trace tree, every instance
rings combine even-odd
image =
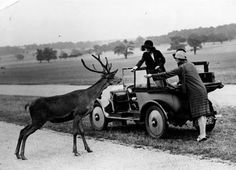
[[[199,37],[201,42],[204,44],[205,43],[209,41],[208,38],[208,36],[206,35],[200,35],[200,37]]]
[[[15,57],[18,61],[22,61],[24,59],[24,55],[20,54],[16,54]]]
[[[171,41],[170,43],[171,47],[167,50],[174,50],[181,49],[179,48],[185,49],[185,46],[187,45],[183,44],[186,40],[186,39],[180,36],[172,36],[174,37],[170,37]]]
[[[40,63],[44,60],[43,51],[42,49],[37,49],[36,56],[36,58],[39,62],[40,60]]]
[[[217,34],[216,33],[216,37],[217,41],[221,43],[222,45],[223,42],[228,40],[228,38],[225,34],[221,33]]]
[[[77,57],[82,55],[82,52],[81,51],[76,49],[72,49],[71,54],[67,57]]]
[[[143,37],[139,36],[138,36],[135,41],[136,42],[134,42],[136,47],[141,47],[141,44],[142,46],[145,40]]]
[[[213,42],[213,43],[217,42],[224,43],[222,42],[228,40],[228,39],[225,34],[219,33],[220,34],[215,34],[213,33],[208,35],[208,40],[209,42]]]
[[[94,50],[92,49],[87,49],[83,51],[83,54],[92,54]]]
[[[126,57],[124,58],[127,59],[127,56],[133,54],[133,52],[132,52],[134,49],[134,43],[131,41],[127,41],[125,38],[125,40],[113,49],[114,53],[115,54],[119,54],[117,55],[122,54]]]
[[[94,45],[93,48],[96,55],[101,55],[103,53],[103,49],[102,46],[98,45]]]
[[[201,45],[202,41],[201,43],[201,37],[196,34],[192,34],[188,37],[187,42],[189,45],[189,46],[193,47],[194,53],[195,56],[198,47],[201,48],[202,46]]]
[[[50,59],[51,60],[52,59],[57,59],[57,55],[56,57],[57,52],[58,51],[54,50],[51,48],[46,47],[45,49],[44,47],[43,55],[46,61],[47,60],[49,64]]]
[[[68,54],[66,52],[62,51],[61,50],[61,55],[60,53],[59,58],[62,58],[60,59],[64,58],[64,59],[68,58]]]
[[[51,48],[45,47],[47,48],[42,49],[44,50],[41,49],[37,49],[36,56],[36,58],[39,62],[40,60],[40,64],[43,60],[49,61],[48,62],[52,59],[57,59],[57,55],[56,57],[57,52],[58,51],[54,50]]]

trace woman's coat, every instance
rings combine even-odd
[[[181,83],[182,85],[182,89],[183,93],[187,96],[190,105],[191,115],[193,119],[202,116],[206,115],[209,111],[208,100],[206,88],[201,79],[195,67],[192,63],[188,62],[185,62],[185,63],[181,65],[177,68],[173,70],[166,72],[157,74],[153,74],[153,77],[158,78],[165,79],[178,75]]]

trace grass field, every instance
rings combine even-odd
[[[215,129],[209,134],[210,138],[205,142],[201,143],[195,142],[198,134],[196,130],[189,126],[181,127],[182,128],[170,127],[166,137],[162,139],[155,140],[146,135],[144,126],[133,124],[129,124],[128,126],[114,125],[109,125],[108,129],[103,131],[95,131],[91,129],[90,123],[88,117],[85,118],[83,122],[85,129],[86,137],[90,136],[91,137],[101,140],[107,139],[115,141],[123,144],[132,145],[135,147],[143,147],[145,146],[158,149],[169,152],[175,154],[190,154],[199,155],[205,158],[217,158],[230,161],[236,163],[236,119],[235,117],[236,107],[229,107],[225,108],[216,108],[222,116],[217,122]],[[30,118],[29,114],[24,109],[24,105],[30,101],[31,101],[37,97],[13,96],[0,96],[0,120],[3,121],[14,123],[21,125],[25,125],[30,122]],[[56,124],[46,123],[45,127],[57,131],[71,133],[72,131],[72,121],[66,123]]]
[[[6,70],[0,70],[0,84],[77,84],[90,85],[97,81],[100,77],[98,74],[92,73],[85,69],[82,65],[80,59],[83,58],[87,61],[88,64],[95,63],[97,62],[94,59],[88,55],[71,60],[65,60],[53,61],[50,63],[45,62],[41,63],[33,62],[35,63],[26,63],[20,64],[8,65]],[[215,72],[216,79],[221,81],[226,84],[227,82],[232,84],[236,83],[236,72],[235,68],[236,64],[236,40],[231,42],[226,42],[223,44],[208,44],[203,46],[203,50],[197,51],[197,55],[193,55],[192,52],[188,52],[189,61],[201,61],[206,60],[210,62],[210,71]],[[112,52],[104,53],[102,56],[108,57],[109,61],[113,64],[114,70],[116,67],[120,69],[117,75],[121,76],[121,67],[130,67],[134,66],[141,57],[142,52],[136,49],[135,54],[126,59],[121,56],[114,55]],[[163,50],[163,53],[167,61],[166,66],[167,70],[175,68],[176,64],[172,57],[171,53]],[[98,64],[96,68],[99,68]]]

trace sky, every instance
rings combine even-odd
[[[0,0],[0,46],[15,46],[31,44],[42,44],[62,41],[63,42],[71,41],[71,42],[104,40],[127,39],[133,39],[139,36],[145,37],[150,36],[159,36],[175,30],[188,29],[192,28],[216,26],[233,23],[236,23],[236,0],[147,0]]]

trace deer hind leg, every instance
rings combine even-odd
[[[17,159],[21,159],[20,155],[19,154],[20,147],[22,142],[23,135],[25,132],[30,126],[31,125],[28,125],[24,127],[20,132],[17,144],[15,152],[15,154],[17,158]]]
[[[78,124],[79,118],[77,117],[75,117],[73,121],[73,152],[75,156],[79,156],[80,155],[77,150],[77,142],[78,128]]]
[[[36,130],[40,129],[45,122],[44,123],[35,125],[33,124],[31,125],[24,131],[22,139],[22,145],[20,153],[20,156],[22,160],[27,160],[27,159],[24,154],[25,152],[25,147],[26,141],[29,135],[30,135],[36,131]]]
[[[82,118],[81,118],[78,123],[79,123],[78,126],[80,128],[78,128],[82,138],[85,149],[86,150],[88,151],[86,152],[92,152],[92,151],[89,147],[85,139],[83,126],[82,123]]]

